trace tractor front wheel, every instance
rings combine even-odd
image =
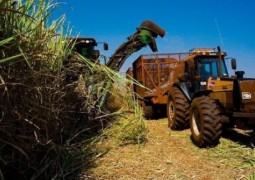
[[[221,136],[222,132],[222,126],[220,116],[221,118],[221,113],[216,101],[207,96],[200,96],[202,97],[195,98],[192,103],[191,105],[190,116],[190,122],[192,137],[193,142],[199,147],[212,147],[217,145]]]

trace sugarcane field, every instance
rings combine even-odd
[[[181,2],[174,0],[150,3],[146,2],[109,0],[104,2],[95,1],[23,0],[0,0],[0,180],[56,180],[60,179],[89,180],[222,180],[230,179],[237,180],[255,180],[255,77],[254,70],[255,46],[254,25],[251,18],[255,15],[254,3],[217,1],[209,6],[200,0],[196,2],[185,0]]]

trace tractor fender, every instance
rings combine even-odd
[[[177,87],[181,90],[188,100],[190,102],[191,102],[193,98],[193,94],[191,92],[190,94],[189,87],[189,83],[183,82],[177,82],[179,83],[175,83],[174,82],[173,87]]]
[[[189,102],[193,102],[191,101],[196,97],[198,97],[204,95],[208,96],[212,91],[211,90],[207,90],[195,92],[191,92],[189,88],[190,87],[190,83],[186,82],[177,82],[179,83],[175,83],[171,86],[179,88],[183,93],[185,95]]]

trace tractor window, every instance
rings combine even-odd
[[[75,51],[82,55],[84,57],[91,59],[93,55],[94,51],[94,49],[95,45],[91,43],[89,43],[77,42],[75,45]]]
[[[197,69],[199,72],[200,76],[212,76],[216,77],[220,76],[219,72],[218,71],[219,62],[218,59],[210,58],[198,58]],[[222,67],[222,74],[227,77],[228,75],[225,63],[223,60]]]
[[[229,76],[228,73],[225,61],[223,59],[222,63],[223,61],[222,66],[222,74],[224,77],[228,77]]]

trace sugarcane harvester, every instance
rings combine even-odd
[[[119,47],[113,54],[109,59],[109,60],[106,64],[106,66],[114,70],[115,71],[119,71],[122,66],[128,57],[139,50],[148,45],[154,53],[155,52],[157,51],[157,47],[155,39],[159,35],[160,37],[164,37],[165,33],[165,31],[153,22],[149,20],[145,20],[147,21],[142,22],[140,26],[140,27],[137,28],[137,32],[133,34],[127,38],[128,40],[121,45]],[[75,51],[80,54],[86,58],[91,60],[94,61],[100,57],[100,53],[99,50],[96,50],[95,47],[99,43],[93,38],[84,38],[81,37],[77,38],[68,38],[75,41],[74,48]],[[108,44],[104,42],[99,42],[104,44],[104,50],[108,50]]]
[[[118,49],[114,52],[112,56],[110,57],[108,62],[106,62],[106,66],[113,70],[118,72],[129,56],[138,51],[144,47],[149,46],[153,52],[157,52],[157,45],[155,39],[159,35],[160,37],[164,37],[165,33],[165,31],[160,27],[153,22],[149,20],[145,20],[147,21],[142,22],[140,26],[141,27],[138,27],[136,32],[127,38],[127,41],[120,45]],[[92,38],[78,38],[76,43],[74,46],[77,52],[83,56],[88,59],[95,60],[94,58],[91,59],[91,57],[99,57],[100,52],[96,50],[95,51],[93,47],[97,45],[96,41]],[[105,103],[107,99],[108,94],[107,92],[105,96],[101,96],[99,100],[99,107],[102,107]],[[104,84],[104,88],[105,90],[110,89],[112,85],[112,81],[106,81]],[[108,46],[105,42],[104,47],[104,49],[108,49]],[[87,53],[88,48],[89,50],[90,49],[89,53]],[[89,56],[87,55],[91,54],[94,56]],[[89,44],[91,46],[89,49]]]

